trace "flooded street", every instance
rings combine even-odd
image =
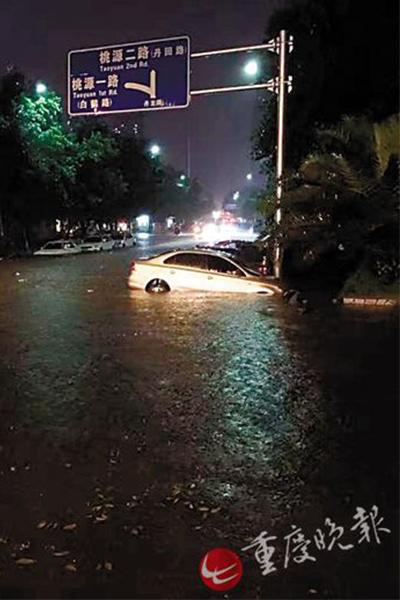
[[[398,318],[391,310],[334,307],[302,314],[275,298],[183,292],[154,296],[125,287],[130,260],[150,252],[161,252],[172,243],[181,247],[194,241],[184,238],[172,242],[151,240],[132,250],[61,258],[12,260],[0,262],[0,598],[215,598],[203,584],[198,571],[201,558],[211,548],[227,547],[238,553],[243,562],[243,580],[226,598],[397,598],[398,530]],[[389,531],[360,543],[360,529],[351,531],[357,506],[369,512],[375,504]],[[241,550],[263,531],[275,536],[274,571],[264,577],[252,551]],[[303,530],[314,560],[296,561],[294,552],[285,568],[286,539],[294,524]],[[345,528],[341,542],[352,549],[319,549],[313,540],[317,527],[326,530],[326,518]]]

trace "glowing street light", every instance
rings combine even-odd
[[[150,153],[152,157],[156,157],[160,155],[161,151],[161,149],[159,145],[157,144],[153,144],[150,148]]]
[[[239,191],[236,191],[233,195],[233,199],[234,201],[238,200],[240,195]]]
[[[252,173],[248,173],[246,176],[246,178],[249,182],[250,181],[253,179]]]
[[[177,186],[182,188],[185,187],[187,180],[187,179],[186,175],[182,174],[181,174],[179,178],[179,181],[177,182]]]
[[[47,91],[47,87],[44,83],[40,82],[39,81],[36,85],[36,93],[41,95],[46,93]]]
[[[259,71],[259,64],[256,59],[251,59],[246,63],[244,67],[244,71],[248,76],[252,77],[257,75]]]
[[[145,214],[143,215],[141,215],[136,218],[137,224],[139,228],[148,228],[150,224],[150,216]]]

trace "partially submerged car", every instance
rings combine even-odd
[[[116,232],[111,235],[113,242],[113,248],[116,249],[133,247],[137,243],[136,238],[131,232],[121,233]]]
[[[180,250],[161,254],[152,258],[136,260],[131,263],[128,286],[133,289],[142,289],[152,293],[160,293],[178,289],[190,289],[207,291],[247,293],[281,294],[281,290],[272,279],[268,280],[242,263],[218,252],[195,250]]]
[[[34,253],[35,256],[62,256],[73,255],[78,254],[82,252],[80,245],[71,240],[55,240],[53,241],[47,242],[44,246]]]
[[[108,250],[112,250],[113,246],[113,241],[110,235],[101,234],[97,235],[93,235],[87,236],[81,244],[81,248],[83,252],[98,252]]]

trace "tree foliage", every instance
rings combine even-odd
[[[344,115],[365,116],[376,123],[399,111],[398,77],[399,69],[398,36],[398,3],[388,0],[382,0],[379,4],[357,0],[302,0],[289,8],[276,11],[269,22],[266,39],[277,36],[280,29],[286,29],[294,38],[295,49],[289,58],[289,73],[293,75],[294,85],[287,102],[286,155],[287,165],[297,167],[303,157],[308,154],[315,140],[315,128],[334,124]],[[262,110],[260,126],[254,141],[254,154],[259,158],[274,154],[276,141],[276,99],[269,96]]]
[[[61,98],[52,92],[42,95],[31,95],[25,92],[20,96],[16,110],[16,114],[22,138],[26,144],[32,166],[36,167],[45,179],[64,184],[74,180],[79,162],[79,149],[75,136],[66,130],[64,125]]]
[[[398,212],[399,162],[399,120],[396,115],[378,125],[372,123],[365,118],[345,118],[335,126],[317,131],[315,150],[304,159],[284,194],[285,218],[281,233],[289,240],[303,239],[309,251],[314,246],[314,240],[310,232],[323,231],[324,242],[319,244],[318,252],[323,253],[329,248],[340,251],[344,256],[357,254],[364,259],[366,255],[376,273],[394,277],[398,275]]]
[[[294,37],[294,50],[288,59],[288,73],[293,75],[293,91],[287,98],[285,148],[284,194],[282,200],[284,220],[281,227],[270,226],[271,230],[283,241],[289,255],[296,246],[300,259],[297,265],[316,264],[320,257],[329,253],[334,257],[332,264],[343,263],[343,258],[350,257],[354,264],[368,256],[376,272],[396,273],[399,260],[393,258],[398,252],[398,164],[399,142],[398,116],[399,110],[398,76],[399,70],[398,37],[399,5],[391,0],[383,0],[378,4],[355,0],[299,0],[287,8],[275,11],[267,26],[266,39],[276,37],[282,28]],[[276,97],[268,96],[263,103],[258,131],[253,135],[253,156],[262,161],[274,161],[276,150]],[[264,194],[265,212],[276,206],[270,194]]]
[[[83,230],[89,221],[112,223],[121,217],[131,219],[144,210],[159,219],[172,214],[180,219],[195,217],[209,206],[197,180],[178,184],[180,175],[174,169],[151,158],[146,149],[146,142],[117,128],[112,130],[102,121],[97,118],[66,121],[60,96],[50,91],[38,94],[19,72],[12,70],[0,79],[0,244],[28,247],[31,235],[36,227],[45,220],[54,224],[58,218],[68,225],[79,224]]]

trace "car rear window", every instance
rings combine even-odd
[[[259,277],[261,276],[260,273],[255,270],[247,265],[247,263],[235,257],[235,261],[240,267],[242,269],[248,274],[255,277]]]
[[[206,255],[193,253],[180,253],[172,256],[168,258],[164,261],[164,264],[170,264],[189,267],[198,269],[207,270],[207,259]]]

